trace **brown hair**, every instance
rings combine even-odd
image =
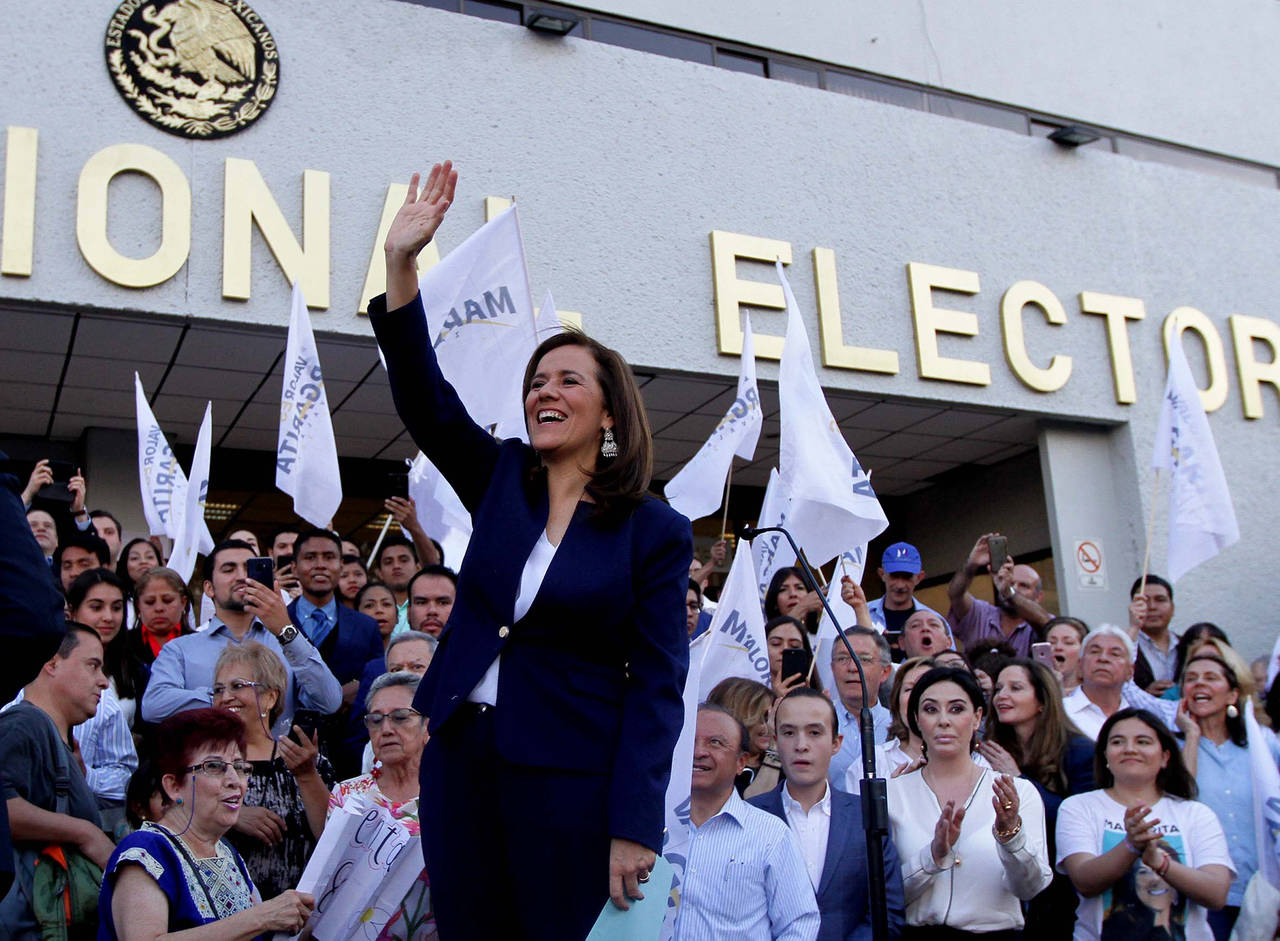
[[[591,353],[597,366],[596,377],[601,389],[605,408],[614,420],[613,432],[618,454],[613,459],[598,456],[586,489],[596,503],[596,515],[615,516],[626,514],[643,500],[651,481],[653,461],[652,435],[641,395],[630,367],[621,355],[576,329],[568,329],[543,341],[534,352],[526,368],[522,385],[522,402],[527,400],[535,372],[543,357],[553,350],[565,346],[581,346]]]
[[[1081,734],[1066,716],[1061,688],[1054,674],[1042,664],[1027,658],[1014,658],[1004,661],[995,678],[1007,670],[1018,668],[1026,670],[1037,700],[1042,708],[1024,752],[1014,726],[1001,722],[996,711],[992,708],[990,724],[994,740],[1009,753],[1025,776],[1036,780],[1053,794],[1066,795],[1068,785],[1063,759],[1068,740]]]
[[[937,665],[933,657],[922,656],[908,659],[898,665],[894,672],[889,701],[889,708],[891,715],[891,721],[888,731],[890,737],[902,742],[908,741],[910,733],[905,717],[900,714],[899,709],[900,698],[906,675],[918,667],[932,668]]]
[[[245,665],[253,672],[255,681],[259,683],[263,691],[269,690],[277,692],[276,702],[269,711],[267,724],[272,727],[283,712],[285,687],[288,681],[288,676],[280,657],[262,644],[253,641],[225,647],[215,664],[214,680],[226,665]]]
[[[766,720],[776,697],[770,688],[756,681],[739,677],[730,677],[720,682],[711,690],[706,699],[706,704],[716,705],[726,710],[736,717],[749,732]]]
[[[226,709],[206,707],[179,711],[160,724],[156,737],[156,753],[152,759],[157,782],[166,775],[173,775],[178,781],[182,781],[196,751],[201,747],[233,744],[243,755],[245,750],[245,727],[239,718]],[[171,799],[161,786],[162,801],[166,806],[171,803]]]

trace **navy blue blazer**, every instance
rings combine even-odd
[[[319,649],[323,660],[341,685],[360,678],[363,668],[369,660],[383,656],[383,644],[377,622],[369,616],[337,602],[337,624],[325,638]],[[293,624],[301,630],[303,626],[297,613],[298,603],[296,598],[286,607]]]
[[[831,792],[831,816],[827,847],[821,879],[816,894],[821,920],[817,941],[872,941],[872,930],[868,902],[866,842],[859,797],[832,787]],[[893,839],[885,836],[882,840],[885,863],[887,919],[890,941],[898,941],[904,925],[904,896],[900,865]],[[750,798],[749,803],[786,821],[782,799],[783,781],[776,789]]]
[[[416,695],[415,708],[429,716],[432,735],[449,730],[449,720],[498,655],[502,655],[495,714],[496,745],[503,759],[526,765],[607,776],[609,833],[660,850],[666,789],[674,746],[683,722],[682,690],[689,663],[684,603],[693,545],[689,520],[651,496],[621,519],[597,517],[592,503],[580,502],[527,614],[514,624],[513,611],[523,567],[549,519],[549,498],[535,450],[515,438],[499,442],[470,418],[456,393],[439,371],[419,297],[398,311],[386,311],[384,295],[370,302],[370,318],[384,356],[394,401],[411,437],[451,484],[472,517],[474,531],[459,571],[456,600],[436,653]]]

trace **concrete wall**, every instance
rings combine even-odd
[[[101,57],[107,10],[76,6],[59,19],[34,19],[0,38],[8,79],[0,119],[41,129],[34,272],[30,278],[0,277],[0,297],[274,324],[287,322],[288,285],[257,234],[251,301],[225,301],[221,295],[222,178],[225,157],[253,159],[297,232],[303,168],[332,173],[332,306],[312,316],[317,331],[368,333],[356,309],[387,185],[440,156],[453,155],[463,172],[459,197],[439,241],[446,251],[481,224],[483,195],[518,195],[534,296],[551,286],[561,307],[584,312],[586,327],[639,366],[734,375],[738,361],[717,354],[708,232],[719,229],[786,240],[795,248],[792,281],[816,342],[811,250],[818,245],[836,251],[846,341],[894,349],[902,366],[896,377],[824,369],[824,384],[878,395],[1010,408],[1052,418],[1131,425],[1112,476],[1115,499],[1130,516],[1144,520],[1149,447],[1164,374],[1160,326],[1165,313],[1187,303],[1206,312],[1229,348],[1230,397],[1212,419],[1242,523],[1242,544],[1186,578],[1186,595],[1200,602],[1194,617],[1218,617],[1253,650],[1275,633],[1274,605],[1247,588],[1274,551],[1272,459],[1280,439],[1279,398],[1264,388],[1265,418],[1244,420],[1225,317],[1237,313],[1274,318],[1280,283],[1272,247],[1280,242],[1280,192],[1097,151],[1066,152],[1041,139],[581,40],[548,41],[520,28],[386,0],[256,1],[282,52],[281,90],[266,117],[242,134],[216,141],[186,142],[155,130],[131,113],[111,85]],[[170,282],[142,291],[110,284],[87,266],[75,247],[76,180],[87,157],[108,144],[138,142],[171,155],[192,183],[194,210],[191,260]],[[977,315],[980,336],[943,338],[943,354],[987,362],[993,381],[983,388],[918,378],[904,264],[913,261],[973,270],[981,277],[978,296],[940,295],[937,302]],[[1067,387],[1049,396],[1022,386],[1004,363],[998,312],[1002,292],[1023,278],[1042,282],[1064,302],[1068,323],[1054,328],[1028,313],[1027,342],[1040,363],[1056,352],[1075,357]],[[1081,314],[1075,297],[1086,289],[1143,298],[1149,316],[1130,328],[1138,401],[1116,404],[1102,319]],[[113,192],[110,235],[122,252],[144,255],[155,246],[156,190],[143,180],[121,178]],[[966,5],[967,34],[1012,49],[1053,32],[1046,13],[1029,28]],[[1165,43],[1134,41],[1128,68],[1155,72],[1176,92],[1203,72],[1169,68]],[[1072,100],[1101,100],[1096,56],[1073,71]],[[1240,30],[1247,52],[1273,34],[1257,2],[1251,29]],[[782,315],[764,310],[753,317],[757,333],[782,332]],[[768,280],[768,268],[742,264],[739,275]],[[1111,36],[1088,6],[1081,22]],[[1178,31],[1199,22],[1182,3]],[[1203,372],[1199,349],[1188,343],[1194,371]],[[1040,88],[1014,63],[1022,87]],[[762,361],[760,375],[775,379],[776,365]]]
[[[1017,3],[1001,0],[891,2],[863,0],[812,0],[802,4],[771,0],[587,0],[581,6],[895,77],[1270,164],[1280,164],[1280,127],[1263,116],[1280,76],[1274,49],[1280,37],[1280,11],[1272,0],[1242,0],[1227,7],[1188,0],[1136,0],[1128,3],[1088,0],[1072,3]]]

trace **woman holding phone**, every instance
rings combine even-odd
[[[387,295],[371,300],[369,310],[399,414],[413,439],[458,493],[474,524],[447,630],[415,697],[414,708],[431,719],[421,770],[424,848],[440,935],[449,938],[584,938],[608,900],[624,910],[641,895],[662,841],[665,796],[673,750],[683,722],[682,688],[689,664],[685,604],[693,542],[689,521],[649,494],[653,439],[632,370],[619,354],[576,331],[544,339],[530,358],[521,386],[529,443],[496,440],[474,420],[439,368],[427,317],[418,289],[417,256],[432,239],[453,198],[458,176],[449,162],[436,165],[421,188],[415,174],[385,242]],[[556,914],[550,919],[538,866],[550,858],[557,866]]]

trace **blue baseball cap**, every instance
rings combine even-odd
[[[905,542],[899,542],[891,545],[885,549],[882,555],[881,566],[887,574],[905,573],[914,575],[924,570],[920,552],[912,545]]]

